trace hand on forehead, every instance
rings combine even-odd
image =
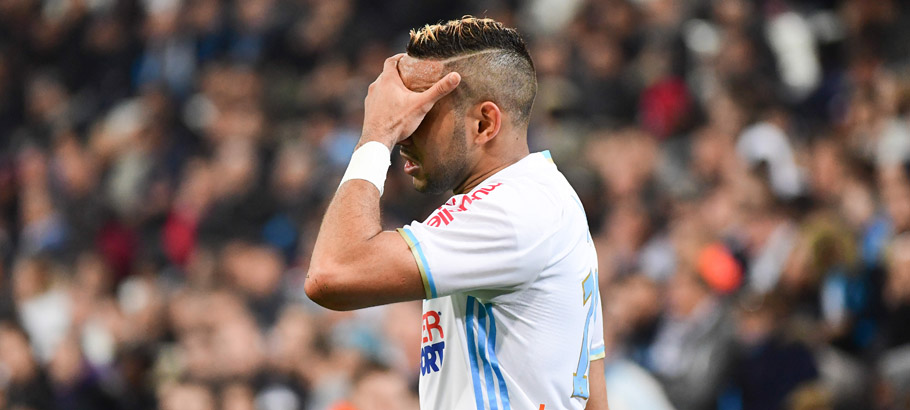
[[[405,55],[399,60],[398,69],[403,82],[408,89],[417,92],[421,92],[428,89],[446,74],[451,71],[446,68],[444,63],[440,61],[419,59]]]

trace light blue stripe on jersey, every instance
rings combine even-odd
[[[489,343],[485,328],[487,325],[487,314],[485,309],[482,304],[478,311],[477,319],[478,325],[478,346],[479,356],[483,364],[486,392],[490,406],[490,410],[499,408],[496,398],[496,390],[494,384],[492,370],[487,350],[487,346]]]
[[[589,352],[589,360],[597,360],[603,358],[605,355],[605,345],[598,348]],[[600,302],[599,286],[595,286],[594,302],[596,307]],[[594,282],[599,284],[599,274],[598,269],[594,269]],[[596,318],[599,313],[601,309],[595,308],[594,315],[594,319],[596,323]]]
[[[496,333],[495,318],[494,318],[491,304],[482,305],[486,310],[490,325],[490,331],[488,341],[488,350],[492,367],[498,380],[500,397],[502,404],[504,410],[510,410],[510,404],[508,390],[501,372],[495,350]]]
[[[484,404],[484,393],[485,391],[490,410],[511,410],[508,390],[497,359],[495,349],[496,328],[491,305],[480,304],[474,297],[468,296],[466,303],[465,326],[476,408],[482,410],[487,408]],[[482,381],[480,374],[482,366],[484,376]]]
[[[420,257],[420,262],[423,268],[427,281],[430,298],[436,298],[437,294],[434,281],[426,257],[418,240],[409,227],[405,226],[402,230],[413,245],[413,248]]]
[[[482,392],[482,387],[480,383],[477,359],[475,355],[475,347],[474,324],[475,326],[474,314],[475,298],[468,296],[466,307],[465,327],[468,347],[468,354],[471,367],[471,371],[473,384],[476,407],[479,410],[484,410]]]
[[[545,150],[541,152],[542,155],[551,162],[553,162],[555,163],[549,150]]]

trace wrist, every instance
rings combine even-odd
[[[376,187],[381,197],[384,190],[384,184],[388,170],[391,164],[390,158],[391,152],[391,148],[382,142],[370,140],[364,141],[362,138],[352,156],[346,171],[339,185],[339,189],[347,180],[360,179],[369,182]]]
[[[389,141],[389,138],[382,138],[375,136],[376,134],[372,133],[370,134],[364,133],[359,140],[355,148],[357,149],[370,142],[377,142],[382,144],[388,148],[390,152],[391,152],[397,142],[393,141]]]

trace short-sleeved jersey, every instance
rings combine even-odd
[[[587,402],[589,361],[604,357],[602,317],[597,282],[597,259],[582,205],[574,191],[546,152],[532,154],[491,176],[468,193],[454,196],[421,223],[414,222],[399,230],[411,248],[424,281],[426,299],[423,303],[422,356],[419,388],[421,409],[583,409]]]

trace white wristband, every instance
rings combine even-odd
[[[388,170],[391,164],[390,159],[391,152],[387,146],[382,143],[375,141],[370,141],[358,148],[353,154],[339,187],[347,181],[354,179],[360,179],[368,181],[378,189],[381,197],[384,189],[384,184]]]

